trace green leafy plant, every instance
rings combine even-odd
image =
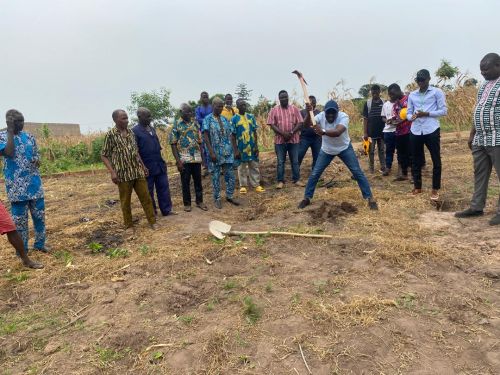
[[[256,305],[251,297],[248,296],[244,298],[243,303],[243,314],[248,323],[253,324],[254,324],[260,319],[261,315],[261,309]]]
[[[106,250],[106,255],[110,258],[122,258],[127,257],[129,256],[129,252],[127,249],[117,248],[113,248]]]
[[[101,244],[96,242],[92,242],[87,245],[89,249],[90,249],[93,254],[100,253],[104,252],[104,246]]]

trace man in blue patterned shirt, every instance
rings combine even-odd
[[[213,192],[215,207],[221,210],[222,206],[220,191],[220,179],[221,173],[223,170],[226,186],[226,200],[237,207],[240,203],[233,198],[235,184],[235,174],[233,169],[233,165],[235,158],[239,159],[239,152],[236,145],[234,126],[221,115],[224,103],[221,99],[215,98],[212,103],[213,109],[213,113],[209,114],[203,121],[202,131],[209,156],[209,165],[212,175]]]
[[[486,80],[481,86],[478,92],[477,101],[474,112],[474,119],[468,143],[469,147],[472,151],[474,163],[474,191],[471,203],[470,208],[455,214],[456,217],[463,218],[481,216],[484,214],[483,210],[486,203],[489,179],[493,168],[496,170],[497,178],[500,178],[500,56],[495,53],[489,53],[481,60],[480,65],[481,73]],[[500,225],[500,197],[499,195],[496,214],[490,221],[490,225]]]
[[[4,157],[4,174],[8,200],[11,204],[12,217],[18,231],[21,235],[26,249],[28,249],[29,230],[28,225],[28,210],[31,214],[35,231],[34,249],[47,253],[46,244],[45,212],[44,193],[41,178],[39,171],[40,157],[35,138],[30,134],[23,131],[24,125],[24,118],[21,112],[13,109],[6,113],[7,122],[14,121],[14,149],[6,153],[7,131],[0,132],[0,149]]]

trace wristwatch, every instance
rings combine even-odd
[[[326,135],[326,130],[324,129],[322,129],[322,136]]]

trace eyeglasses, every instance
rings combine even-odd
[[[415,77],[415,82],[422,82],[426,81],[427,78],[421,77],[417,77],[416,79]]]

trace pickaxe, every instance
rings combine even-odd
[[[310,103],[309,97],[307,89],[307,83],[304,78],[302,74],[302,73],[297,70],[293,70],[292,74],[296,74],[299,80],[303,90],[304,98],[305,103]],[[313,112],[312,109],[309,113],[312,123],[313,126],[317,125],[316,124],[315,117]]]

